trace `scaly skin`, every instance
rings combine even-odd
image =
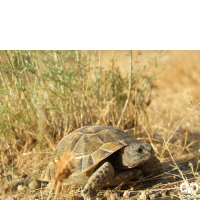
[[[107,182],[114,178],[115,172],[113,167],[110,162],[105,162],[104,164],[95,171],[89,179],[88,182],[85,186],[83,190],[84,198],[85,199],[91,199],[91,198],[96,196],[96,195],[100,190],[103,186],[105,186]]]
[[[91,199],[97,195],[97,194],[101,189],[102,188],[106,186],[115,186],[120,184],[120,183],[129,181],[136,177],[137,177],[143,174],[145,176],[149,176],[158,175],[162,173],[163,172],[162,165],[157,157],[153,156],[152,157],[148,162],[137,168],[127,169],[115,175],[115,171],[111,163],[110,162],[106,162],[100,167],[95,171],[89,179],[83,190],[84,199],[86,200]]]

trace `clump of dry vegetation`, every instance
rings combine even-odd
[[[129,61],[128,74],[123,76],[116,55],[118,51],[111,51],[112,55],[109,61],[106,65],[102,64],[102,56],[101,51],[2,51],[0,54],[0,90],[1,94],[0,107],[1,116],[0,121],[0,145],[1,159],[0,164],[1,188],[3,188],[0,194],[4,197],[8,194],[12,194],[13,185],[8,184],[17,179],[23,179],[22,184],[19,180],[15,185],[23,187],[32,180],[39,176],[47,164],[52,152],[61,138],[81,126],[94,124],[114,126],[126,131],[135,136],[141,141],[151,143],[158,157],[170,157],[169,151],[172,151],[172,156],[177,155],[177,149],[182,153],[190,150],[186,142],[178,148],[173,151],[173,142],[177,140],[174,132],[172,140],[168,141],[171,135],[183,117],[182,115],[177,117],[177,122],[167,128],[169,119],[163,118],[156,111],[157,107],[154,104],[157,77],[163,69],[159,67],[159,60],[166,56],[164,52],[155,52],[153,56],[149,58],[146,65],[142,65],[139,61],[142,56],[142,52],[123,51]],[[28,190],[25,188],[18,191],[18,198],[21,198],[20,194],[29,194]],[[163,122],[155,122],[158,118],[163,120]],[[163,135],[167,142],[167,146],[163,139]]]
[[[58,197],[59,192],[61,192],[62,185],[63,181],[69,177],[72,173],[72,171],[74,167],[74,158],[72,153],[70,154],[65,153],[60,157],[58,159],[56,163],[55,161],[55,181],[50,192],[49,191],[49,195],[48,199],[50,198],[51,194],[52,191],[54,187],[56,188],[54,200],[55,199]]]

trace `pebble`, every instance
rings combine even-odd
[[[123,197],[125,198],[129,198],[130,196],[130,190],[129,192],[128,190],[124,192]]]
[[[23,191],[25,188],[26,187],[22,185],[18,185],[17,188],[18,191]]]
[[[41,188],[41,182],[37,180],[33,180],[28,186],[29,186],[29,189],[34,190]]]
[[[149,195],[144,191],[140,194],[139,199],[142,200],[147,200],[149,197]]]
[[[153,199],[157,197],[156,193],[151,194],[149,195],[150,199]]]

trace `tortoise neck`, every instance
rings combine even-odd
[[[122,153],[123,149],[121,149],[111,155],[109,159],[110,163],[112,164],[115,169],[128,169],[128,167],[124,165],[122,157]]]

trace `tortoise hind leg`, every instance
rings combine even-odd
[[[106,185],[106,183],[112,179],[114,178],[115,172],[113,167],[110,162],[105,162],[102,166],[97,169],[88,180],[88,181],[83,190],[84,199],[91,199],[91,198],[96,196],[99,191],[100,191],[102,187]]]

